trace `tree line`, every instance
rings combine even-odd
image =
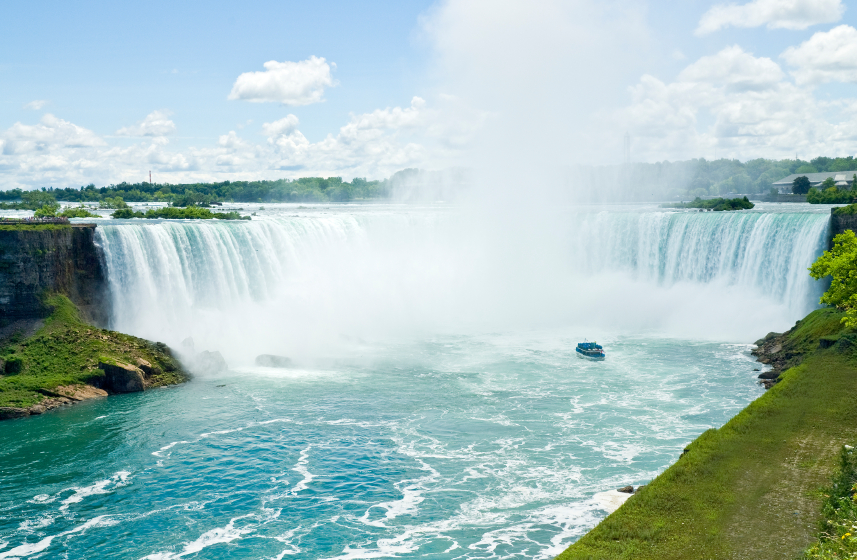
[[[370,180],[355,177],[351,182],[345,182],[339,177],[307,177],[294,180],[287,179],[255,181],[228,181],[207,183],[165,184],[142,182],[113,184],[99,188],[92,184],[77,188],[49,188],[38,191],[26,191],[19,189],[0,191],[0,201],[22,201],[14,207],[35,209],[58,200],[73,202],[93,202],[106,203],[105,207],[121,207],[120,202],[168,202],[175,206],[208,206],[214,202],[345,202],[358,199],[377,199],[390,197],[390,180]]]

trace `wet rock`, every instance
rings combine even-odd
[[[143,371],[145,376],[159,375],[163,373],[160,367],[154,366],[146,360],[141,358],[136,358],[136,364],[139,369]]]
[[[255,363],[257,366],[283,368],[291,367],[292,363],[290,358],[283,356],[265,354],[255,357]]]
[[[119,362],[107,363],[99,361],[98,367],[104,371],[106,375],[106,383],[110,391],[117,393],[139,392],[144,390],[145,386],[143,371],[135,366]]]
[[[753,368],[752,372],[753,371],[760,371],[760,369],[758,368]]]
[[[617,489],[618,492],[633,494],[634,492],[634,487],[630,485]]]
[[[34,405],[29,408],[29,413],[32,415],[39,415],[45,412],[46,410],[45,406],[39,405]]]
[[[29,416],[30,413],[27,409],[11,407],[0,407],[0,420],[19,418]]]
[[[193,361],[194,370],[209,373],[218,373],[228,370],[228,366],[221,354],[217,351],[203,351],[196,355]]]
[[[770,370],[772,371],[763,372],[757,377],[760,379],[775,379],[779,377],[780,373],[779,371],[775,370]]]

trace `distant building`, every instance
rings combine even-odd
[[[853,176],[857,173],[856,169],[851,171],[824,172],[818,173],[805,173],[793,174],[773,183],[773,187],[777,189],[780,194],[791,194],[793,182],[796,178],[806,176],[810,182],[811,187],[817,187],[828,178],[832,178],[836,182],[836,186],[841,189],[848,189],[853,188]]]

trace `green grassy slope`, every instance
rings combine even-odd
[[[821,494],[818,489],[829,483],[842,444],[854,441],[857,434],[857,355],[854,335],[843,330],[839,321],[842,314],[825,308],[812,313],[782,337],[784,352],[804,361],[782,374],[781,381],[718,430],[709,430],[702,434],[678,461],[558,557],[563,560],[580,559],[729,559],[796,558],[813,541],[820,516]],[[826,338],[829,348],[819,349],[819,339]]]
[[[46,302],[54,309],[42,327],[31,337],[24,340],[10,339],[0,350],[0,355],[7,363],[4,374],[0,376],[0,406],[24,408],[41,402],[46,397],[39,390],[50,390],[59,386],[82,384],[98,385],[104,374],[97,366],[99,358],[107,357],[134,365],[138,357],[160,367],[165,373],[147,379],[150,387],[179,383],[186,380],[186,376],[168,354],[166,348],[136,337],[94,327],[82,322],[73,303],[63,295],[54,295]]]

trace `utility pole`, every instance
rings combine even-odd
[[[152,184],[151,171],[150,169],[149,174],[149,182],[150,186]]]

